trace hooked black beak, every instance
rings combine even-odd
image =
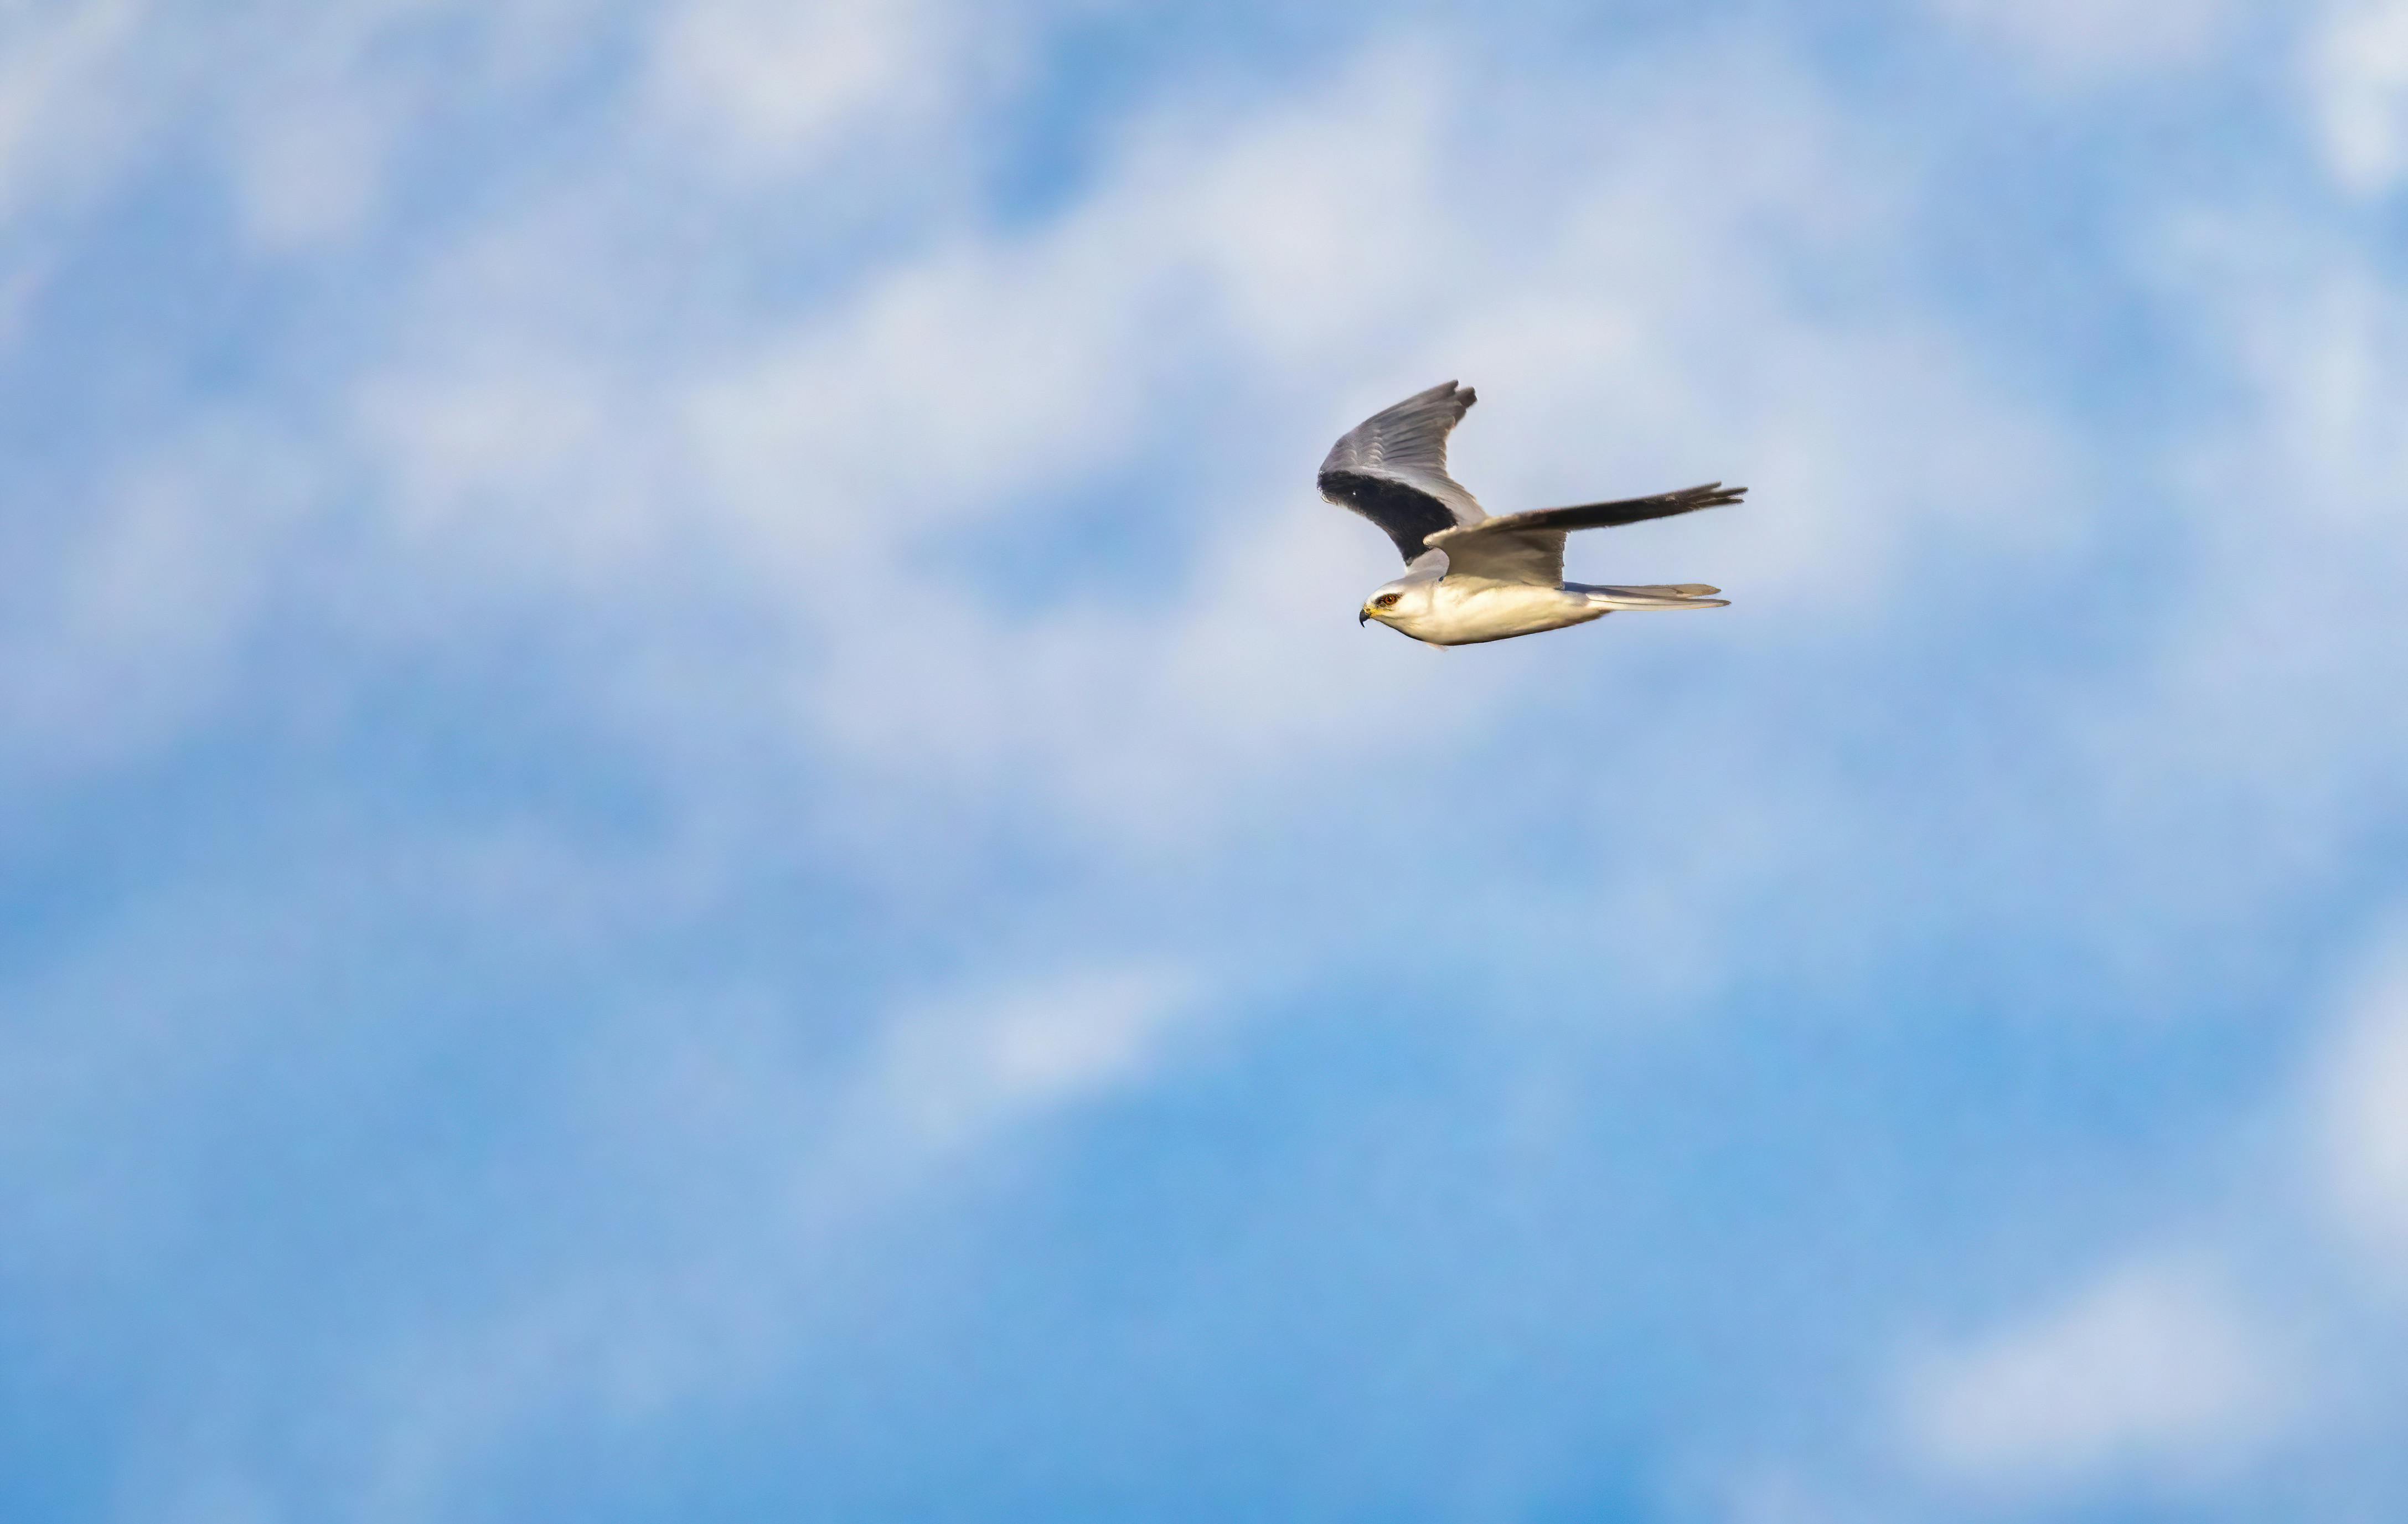
[[[1358,628],[1369,622],[1369,611],[1367,606],[1358,611]]]

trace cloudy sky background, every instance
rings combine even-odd
[[[2400,1517],[2408,1495],[2408,5],[2400,0],[1447,6],[547,0],[20,0],[0,27],[0,1515],[65,1520],[1338,1517],[1707,1521]],[[1480,387],[1455,463],[1492,507],[1742,481],[1747,508],[1577,541],[1573,575],[1720,583],[1734,608],[1445,653],[1354,624],[1391,551],[1311,491],[1320,453],[1364,412],[1448,376]]]

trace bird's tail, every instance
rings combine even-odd
[[[1653,610],[1727,607],[1728,600],[1712,597],[1721,590],[1711,585],[1691,583],[1627,586],[1567,584],[1566,590],[1585,595],[1591,606],[1608,610]]]

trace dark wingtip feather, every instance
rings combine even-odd
[[[1719,482],[1710,482],[1671,495],[1675,499],[1698,509],[1736,505],[1743,499],[1748,489],[1744,486],[1727,488]]]

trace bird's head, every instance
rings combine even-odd
[[[1358,615],[1358,625],[1374,620],[1392,625],[1398,617],[1408,615],[1427,599],[1426,583],[1412,583],[1399,582],[1383,586],[1368,598]]]

